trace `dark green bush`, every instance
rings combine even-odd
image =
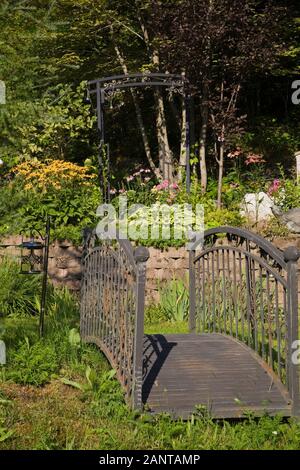
[[[27,337],[24,342],[17,348],[11,352],[10,356],[8,355],[9,366],[6,377],[17,383],[41,386],[50,380],[53,374],[59,371],[60,364],[54,345],[47,344],[41,340],[32,345],[31,346]]]
[[[12,316],[18,316],[35,315],[38,311],[37,297],[40,291],[41,287],[40,277],[20,274],[20,265],[17,261],[7,258],[0,260],[0,317]]]

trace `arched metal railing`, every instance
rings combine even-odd
[[[146,264],[149,254],[147,248],[139,247],[134,250],[128,240],[99,240],[95,232],[87,230],[85,234],[84,250],[82,265],[81,302],[81,336],[84,341],[96,344],[104,353],[116,371],[117,376],[125,391],[128,403],[134,408],[142,408],[142,374],[143,352],[144,320],[145,278]]]
[[[244,343],[255,351],[269,366],[286,386],[293,401],[294,408],[299,410],[299,384],[298,367],[292,359],[298,335],[298,295],[297,264],[300,254],[296,247],[290,247],[283,253],[262,237],[243,229],[228,227],[219,227],[205,232],[204,241],[195,241],[190,252],[190,331],[219,333],[229,335]]]

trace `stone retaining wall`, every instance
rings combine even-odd
[[[55,285],[63,284],[74,290],[80,290],[81,266],[81,255],[82,251],[81,247],[75,247],[71,242],[65,241],[61,242],[57,241],[50,245],[49,254],[49,276]],[[18,259],[20,255],[20,249],[13,247],[8,248],[0,248],[0,257],[7,255],[14,256]],[[1,244],[13,245],[17,245],[22,242],[22,238],[18,236],[13,236],[1,241]]]
[[[188,275],[188,254],[184,248],[171,248],[164,250],[150,248],[150,258],[147,264],[147,276],[146,293],[147,301],[159,301],[158,289],[159,285],[174,278],[181,279],[187,279]],[[80,287],[81,269],[81,248],[76,247],[71,243],[67,241],[61,242],[57,241],[51,244],[49,254],[49,275],[53,283],[57,285],[64,284],[73,290],[78,291]],[[282,250],[286,249],[289,245],[296,245],[300,250],[300,237],[292,237],[288,238],[278,238],[273,240],[273,244]],[[20,255],[20,250],[15,248],[0,249],[0,257],[8,254],[17,256]],[[21,244],[21,237],[10,237],[0,242],[3,244]]]
[[[179,279],[188,279],[188,275],[189,261],[188,254],[184,247],[180,248],[170,248],[167,250],[161,250],[153,248],[149,248],[150,256],[147,267],[146,297],[148,301],[152,300],[157,301],[159,300],[159,295],[158,293],[159,285],[174,278]]]

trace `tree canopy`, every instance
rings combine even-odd
[[[287,165],[299,145],[299,111],[291,102],[291,83],[299,72],[299,6],[297,1],[219,0],[134,0],[15,0],[2,2],[0,20],[0,77],[7,85],[7,104],[0,106],[1,137],[0,157],[8,167],[29,158],[61,158],[81,163],[97,155],[97,133],[92,130],[93,118],[84,101],[84,81],[102,76],[120,73],[156,71],[185,74],[189,81],[192,100],[191,119],[194,171],[201,180],[203,193],[207,188],[208,175],[219,175],[220,185],[219,200],[223,175],[232,165],[232,159],[227,157],[239,150],[247,161],[249,154],[260,155],[272,165],[284,160]],[[162,155],[172,167],[172,179],[182,178],[180,168],[184,163],[184,104],[178,97],[170,96],[158,89],[153,93],[147,90],[142,94],[135,91],[120,94],[107,112],[107,140],[111,142],[112,158],[118,165],[117,178],[140,163],[156,167],[156,176],[163,178]],[[266,139],[271,141],[266,149]]]

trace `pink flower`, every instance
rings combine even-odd
[[[171,189],[171,186],[169,186],[169,181],[167,180],[162,181],[159,185],[158,185],[154,188],[158,191],[165,190],[169,188],[170,187]]]
[[[234,151],[230,152],[228,155],[229,158],[237,158],[243,153],[241,148],[239,147]]]
[[[117,192],[117,190],[112,188],[111,190],[110,188],[110,193],[111,195],[115,195]]]
[[[174,190],[179,190],[179,187],[177,183],[174,183],[169,187]]]
[[[128,176],[126,179],[127,182],[130,182],[134,180],[134,176]]]
[[[126,192],[126,190],[122,188],[122,189],[119,190],[119,194],[125,194]]]
[[[268,193],[269,195],[273,195],[274,193],[278,192],[279,188],[280,190],[281,184],[281,183],[279,179],[275,179],[272,184],[270,188],[269,189]]]
[[[263,163],[266,161],[263,158],[263,156],[258,154],[248,154],[248,155],[245,162],[247,164],[245,165],[256,164]]]

